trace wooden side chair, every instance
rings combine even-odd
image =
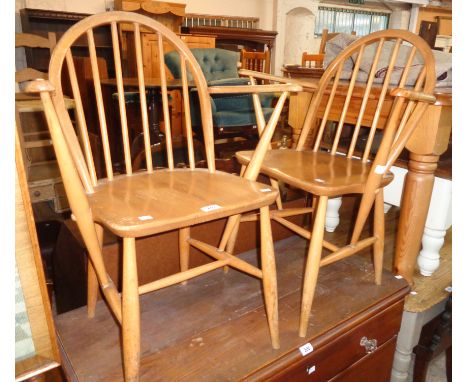
[[[314,92],[296,148],[283,150],[272,150],[267,153],[260,171],[272,178],[303,190],[314,197],[313,208],[283,209],[280,205],[278,211],[271,211],[271,218],[310,241],[305,271],[299,334],[303,338],[306,334],[319,268],[352,255],[368,247],[374,247],[375,284],[380,284],[383,258],[384,232],[383,188],[394,179],[389,169],[401,152],[430,102],[434,102],[435,70],[433,55],[428,45],[419,37],[409,32],[400,30],[386,30],[373,33],[358,40],[341,52],[325,71]],[[350,240],[345,246],[340,247],[323,239],[327,199],[346,194],[361,194],[362,197]],[[363,57],[374,57],[367,80],[359,85],[356,81]],[[313,213],[315,218],[310,229],[294,224],[285,217]],[[345,61],[351,57],[355,57],[356,64],[349,82],[339,84]],[[370,127],[368,140],[362,152],[356,151],[356,141],[363,125]],[[351,120],[355,126],[347,146],[342,146],[341,135],[344,123]],[[361,238],[365,224],[373,206],[374,210],[373,234],[369,237]],[[330,141],[324,141],[326,123],[330,120],[339,121]],[[242,165],[248,165],[252,158],[252,152],[238,152],[236,156]],[[342,106],[340,115],[330,115],[331,103],[338,103]],[[383,129],[383,138],[379,144],[372,141],[377,128]],[[377,67],[386,69],[378,85],[374,87]],[[373,110],[373,120],[363,121],[365,110]],[[400,49],[405,63],[401,66],[396,64]],[[375,155],[369,155],[373,144],[379,147]],[[411,86],[407,85],[409,77],[418,79]],[[351,100],[354,93],[359,94],[361,101]],[[328,256],[322,257],[323,248],[330,252]],[[415,56],[419,60],[415,66]],[[414,67],[421,71],[414,72]]]
[[[145,16],[131,12],[107,12],[91,16],[75,24],[65,33],[53,52],[49,69],[49,81],[39,80],[29,84],[28,91],[40,92],[64,184],[73,215],[88,251],[88,316],[94,317],[99,285],[110,309],[122,328],[124,377],[126,381],[137,381],[139,377],[140,351],[140,319],[139,296],[179,283],[224,266],[230,266],[262,280],[267,317],[273,348],[279,348],[276,274],[268,206],[277,198],[277,192],[255,181],[283,105],[290,91],[301,91],[299,85],[250,85],[226,87],[208,87],[201,69],[191,52],[178,36],[161,24]],[[281,96],[254,154],[255,158],[241,177],[215,170],[212,118],[209,93],[247,93],[280,92]],[[188,164],[186,168],[175,168],[168,101],[168,92],[164,61],[160,65],[163,115],[166,126],[165,168],[155,168],[151,152],[140,34],[142,30],[156,33],[158,57],[163,57],[163,44],[171,45],[180,57],[183,102],[186,118]],[[252,210],[260,210],[261,254],[261,268],[257,268],[234,256],[227,247],[232,222],[218,247],[191,238],[190,226],[243,213]],[[146,163],[146,169],[138,172],[132,170],[130,142],[126,114],[118,29],[119,23],[131,23],[134,27],[135,49]],[[138,285],[135,238],[152,235],[179,229],[180,272],[144,285]],[[74,68],[73,47],[87,42],[92,68],[98,114],[104,153],[106,177],[98,180],[89,141],[83,105]],[[96,53],[94,28],[108,27],[111,35],[120,113],[120,126],[109,126],[106,120]],[[103,230],[108,229],[123,240],[122,293],[108,276],[102,256]],[[199,95],[207,165],[207,169],[196,169],[195,165],[189,105],[189,90],[188,71],[192,74],[191,91],[197,91]],[[108,137],[110,128],[121,130],[125,161],[125,174],[114,175]],[[80,130],[76,134],[66,109],[62,89],[61,74],[66,64],[75,101]],[[189,247],[195,247],[216,260],[194,268],[189,267]]]
[[[241,68],[261,72],[266,73],[270,73],[271,68],[270,67],[270,52],[271,51],[267,50],[263,52],[255,51],[248,51],[242,48],[240,57],[241,61]]]
[[[313,68],[311,67],[318,68],[323,68],[323,63],[325,55],[323,54],[310,54],[306,52],[303,52],[302,57],[301,66],[304,67]]]

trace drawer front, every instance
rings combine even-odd
[[[33,186],[29,188],[30,192],[31,201],[32,203],[54,199],[55,195],[54,189],[54,185],[50,184],[51,185]]]
[[[394,355],[396,347],[397,336],[394,337],[378,348],[374,353],[366,355],[366,356],[343,371],[331,380],[333,382],[352,382],[361,381],[384,382],[390,381]]]
[[[357,326],[342,334],[332,338],[322,346],[315,346],[312,340],[311,344],[315,347],[313,351],[299,361],[287,367],[268,380],[277,381],[291,380],[298,381],[325,381],[330,379],[364,357],[378,351],[382,345],[398,334],[400,326],[404,302],[401,301],[388,308],[363,322]],[[367,341],[368,346],[367,351],[364,343],[364,336],[367,340],[376,341],[374,349]]]

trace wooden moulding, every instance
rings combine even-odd
[[[60,365],[60,359],[56,342],[55,331],[45,280],[31,205],[24,166],[20,148],[18,134],[16,134],[16,143],[15,152],[16,166],[15,189],[16,210],[15,225],[15,256],[31,330],[36,355],[15,364],[15,374],[17,382],[45,372]]]

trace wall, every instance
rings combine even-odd
[[[249,17],[260,17],[260,29],[271,29],[272,25],[272,10],[273,0],[259,0],[255,1],[251,0],[222,1],[208,0],[170,0],[170,2],[187,4],[186,8],[186,12],[191,13],[220,15],[229,15]],[[15,0],[17,5],[17,9],[26,7],[31,8],[58,10],[70,12],[87,13],[95,13],[105,11],[106,7],[113,7],[113,0]]]
[[[272,69],[275,74],[281,75],[281,68],[284,63],[300,63],[301,52],[306,50],[312,53],[317,52],[320,44],[320,38],[314,36],[315,16],[318,11],[318,5],[337,6],[333,1],[321,3],[317,0],[241,0],[227,1],[205,0],[169,0],[173,2],[187,4],[186,13],[192,13],[235,16],[256,17],[260,19],[260,29],[273,30],[278,32],[272,56]],[[23,7],[68,11],[72,12],[91,13],[102,12],[108,7],[113,7],[113,0],[16,0],[16,12]],[[392,10],[389,26],[390,28],[407,29],[410,21],[410,7],[405,4],[385,3],[387,7]],[[368,2],[365,6],[372,6],[372,2]],[[20,30],[18,24],[16,30]]]
[[[316,0],[276,0],[276,12],[273,27],[278,33],[276,40],[276,47],[273,53],[272,68],[276,75],[281,75],[281,68],[284,63],[292,64],[296,63],[300,63],[301,54],[298,50],[302,43],[308,44],[311,49],[316,45],[313,34],[315,25],[315,21],[309,24],[314,19],[318,12],[318,6],[319,2]],[[292,41],[299,38],[295,33],[302,35],[307,34],[309,37],[305,39],[299,44],[288,45]],[[290,26],[292,20],[296,22],[294,30],[288,30],[288,23]]]
[[[315,25],[315,15],[307,9],[301,8],[297,8],[288,13],[286,20],[285,46],[283,60],[284,64],[297,64],[302,56],[302,52],[307,51],[312,52],[316,50],[315,44],[314,32],[311,26]]]
[[[419,9],[417,26],[416,33],[420,32],[419,31],[421,21],[437,22],[437,17],[448,17],[451,19],[452,15],[452,11],[440,8],[435,8],[429,7],[425,8],[421,7]],[[444,29],[440,31],[440,34],[448,35],[452,35],[451,22],[443,22]]]

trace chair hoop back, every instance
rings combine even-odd
[[[157,35],[157,55],[164,58],[164,51],[171,49],[177,51],[180,56],[182,78],[178,85],[186,99],[190,85],[187,76],[187,69],[192,73],[193,85],[199,94],[207,164],[210,172],[215,170],[214,161],[213,134],[211,108],[205,79],[199,66],[188,48],[177,35],[163,25],[148,17],[136,13],[116,11],[93,15],[73,25],[63,36],[58,43],[52,55],[49,68],[50,80],[55,89],[52,99],[68,147],[86,192],[92,192],[97,183],[96,171],[88,135],[88,124],[84,112],[84,103],[80,94],[80,86],[78,82],[73,57],[74,45],[86,46],[90,56],[97,111],[105,165],[106,177],[110,182],[113,178],[113,160],[111,147],[117,143],[109,141],[109,128],[114,128],[106,118],[109,114],[105,109],[103,90],[97,62],[97,53],[94,28],[108,28],[111,36],[117,94],[121,128],[122,146],[126,175],[132,175],[132,159],[135,153],[131,152],[131,146],[124,94],[128,84],[123,82],[125,77],[121,45],[119,39],[119,31],[122,25],[133,27],[137,80],[132,89],[138,91],[139,96],[146,163],[146,171],[150,172],[154,171],[148,112],[148,101],[145,84],[149,79],[144,77],[142,55],[141,30],[150,30]],[[162,100],[162,113],[165,129],[165,149],[167,156],[164,167],[175,169],[173,146],[171,133],[168,90],[171,86],[163,60],[159,60],[160,80],[159,86]],[[79,139],[75,132],[69,115],[65,107],[62,80],[62,73],[65,65],[76,105]],[[190,168],[195,169],[193,149],[194,145],[188,117],[186,122],[187,134],[187,155]],[[190,115],[188,102],[184,102],[185,115]]]
[[[397,138],[405,135],[405,131],[414,126],[410,122],[428,106],[424,103],[411,101],[406,102],[400,97],[389,100],[389,92],[396,87],[418,90],[431,95],[435,85],[435,68],[434,57],[427,43],[418,36],[402,30],[387,30],[373,33],[356,41],[340,53],[328,67],[322,76],[310,107],[296,149],[301,150],[310,145],[317,151],[323,148],[326,129],[328,120],[339,121],[333,135],[328,143],[328,148],[333,156],[343,148],[341,142],[345,118],[349,121],[350,115],[354,116],[355,127],[346,154],[348,158],[360,157],[364,163],[369,159],[376,129],[384,129],[384,133],[388,138],[387,154],[382,157],[380,165],[384,165]],[[362,126],[370,127],[369,137],[363,152],[359,153],[355,146]],[[330,115],[330,109],[333,102],[343,104],[340,115]],[[355,92],[364,95],[360,104],[353,103],[352,97]],[[363,120],[367,110],[374,110],[373,120]],[[341,90],[340,81],[344,82],[346,89]],[[376,90],[375,84],[380,84]],[[385,112],[387,118],[382,118]],[[363,66],[367,72],[363,71]]]

